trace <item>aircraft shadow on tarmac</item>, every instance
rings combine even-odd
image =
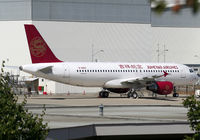
[[[61,97],[31,97],[31,99],[39,99],[37,100],[41,99],[54,100],[62,100],[77,99],[99,99],[97,98],[102,99],[120,99],[118,98],[127,99],[125,98],[129,99],[127,97],[123,96],[111,96],[107,98],[101,98],[97,96],[80,96],[72,97],[68,96],[65,96]],[[141,97],[140,97],[136,99],[131,99],[134,100],[138,100],[142,99],[153,100],[151,99],[156,100],[171,101],[177,101],[177,98],[171,97],[155,97],[143,96]]]
[[[143,99],[148,99],[161,100],[166,101],[164,100],[169,101],[177,101],[177,98],[171,97],[140,97]]]

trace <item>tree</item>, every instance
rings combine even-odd
[[[193,13],[193,14],[197,14],[199,10],[199,1],[197,0],[185,0],[185,3],[180,3],[180,0],[175,0],[175,4],[171,9],[173,12],[178,13],[181,9],[186,7],[191,8],[191,9]],[[154,6],[153,10],[157,13],[159,14],[163,13],[166,8],[167,8],[167,4],[166,0],[151,0],[151,2]]]
[[[187,97],[183,102],[184,107],[188,108],[188,112],[187,114],[188,120],[190,124],[190,126],[195,133],[192,137],[188,137],[187,135],[186,139],[189,140],[199,140],[200,138],[200,101],[197,100],[194,96],[194,95]]]
[[[21,103],[17,103],[18,98],[17,98],[16,94],[12,92],[11,87],[9,83],[9,74],[4,72],[3,69],[5,61],[3,61],[1,70],[0,79],[0,139],[9,140],[13,139],[24,140],[28,140],[32,139],[39,140],[45,139],[48,133],[47,123],[43,123],[43,117],[45,114],[45,109],[44,109],[42,114],[40,115],[34,115],[25,108],[25,106],[27,102],[27,97],[25,97],[24,101]]]

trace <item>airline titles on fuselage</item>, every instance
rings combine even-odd
[[[148,65],[144,66],[147,68],[143,68],[145,67],[139,64],[119,64],[118,67],[120,68],[116,69],[96,69],[90,70],[92,69],[85,67],[87,66],[82,66],[78,67],[77,72],[179,72],[179,70],[178,66],[174,65],[164,65],[166,66],[158,65]]]

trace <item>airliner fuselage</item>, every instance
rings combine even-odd
[[[146,77],[161,76],[155,79],[155,81],[168,81],[172,82],[175,86],[180,85],[190,85],[195,83],[198,79],[197,75],[188,67],[184,65],[180,64],[170,63],[110,63],[96,62],[92,63],[88,62],[61,62],[59,63],[44,63],[25,65],[22,67],[23,71],[33,74],[39,77],[43,77],[52,80],[63,83],[78,86],[94,87],[117,88],[127,88],[130,86],[126,85],[120,84],[120,79],[140,79]],[[163,75],[165,71],[168,75]]]

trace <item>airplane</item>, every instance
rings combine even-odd
[[[141,88],[151,91],[156,94],[165,95],[169,94],[173,92],[173,97],[177,97],[180,95],[176,91],[176,86],[185,85],[193,85],[198,81],[198,77],[191,68],[187,67],[186,65],[173,63],[141,63],[119,62],[64,62],[58,59],[53,53],[47,44],[34,25],[30,24],[25,24],[25,30],[31,58],[33,64],[23,65],[18,68],[23,71],[34,75],[38,77],[42,77],[48,79],[58,82],[75,86],[92,87],[101,87],[102,89],[99,93],[99,97],[107,98],[110,92],[119,93],[126,93],[128,97],[138,98],[138,92]]]

